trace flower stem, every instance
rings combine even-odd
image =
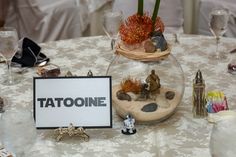
[[[137,14],[141,16],[143,16],[143,7],[144,1],[142,0],[138,0],[138,10]]]
[[[153,12],[152,18],[153,26],[155,26],[156,19],[157,17],[160,4],[160,0],[156,0],[155,6]],[[154,29],[154,28],[153,27],[153,29]]]

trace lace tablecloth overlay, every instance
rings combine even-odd
[[[183,68],[185,79],[185,92],[183,98],[174,115],[165,121],[160,123],[136,125],[137,133],[130,136],[124,135],[120,132],[123,126],[123,120],[113,111],[113,129],[87,129],[87,133],[91,136],[89,142],[71,138],[57,142],[52,136],[52,131],[46,130],[41,130],[37,132],[37,138],[28,153],[35,157],[40,156],[80,157],[84,156],[111,157],[109,156],[120,157],[163,157],[211,157],[210,153],[209,144],[212,126],[206,119],[197,119],[193,118],[192,109],[192,82],[198,69],[201,70],[206,83],[206,91],[215,90],[220,90],[224,92],[228,99],[229,109],[235,109],[236,105],[236,93],[235,91],[236,77],[227,72],[227,65],[231,59],[236,55],[228,53],[236,43],[236,39],[228,38],[222,38],[220,49],[224,50],[228,54],[229,61],[222,62],[218,62],[208,59],[208,55],[215,52],[215,42],[214,37],[189,35],[180,35],[180,44],[174,44],[174,40],[172,35],[167,35],[167,39],[172,45],[172,53],[177,59]],[[51,63],[60,66],[63,75],[69,70],[74,74],[85,76],[90,69],[94,75],[105,75],[106,69],[112,59],[112,53],[110,49],[110,42],[107,37],[99,36],[94,37],[88,37],[44,43],[41,44],[43,52],[51,59]],[[12,108],[16,108],[20,107],[33,110],[33,77],[38,76],[36,72],[37,68],[29,68],[27,73],[22,74],[22,83],[12,86],[4,86],[0,83],[0,95],[8,100],[8,107]],[[0,64],[0,75],[3,77],[6,68],[4,64]]]

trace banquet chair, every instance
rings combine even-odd
[[[82,36],[86,30],[88,26],[88,8],[85,0],[50,0],[52,1],[46,0],[10,0],[10,3],[7,16],[5,22],[5,26],[9,26],[14,27],[17,29],[20,38],[24,37],[28,37],[37,42],[43,42],[63,39],[74,38]]]
[[[111,8],[111,4],[112,0],[87,0],[87,2],[89,10],[89,28],[88,34],[91,36],[104,35],[104,31],[101,24],[101,19],[103,15],[105,9],[106,10],[107,10]]]
[[[9,6],[9,1],[7,0],[0,0],[0,27],[2,27],[4,25],[7,12],[8,4]]]
[[[230,14],[227,31],[226,32],[224,35],[224,36],[229,37],[236,37],[236,9],[235,0],[223,0],[225,1],[217,0],[198,0],[198,7],[199,5],[197,12],[198,18],[197,16],[196,22],[197,24],[196,33],[206,35],[212,35],[211,33],[208,25],[209,21],[209,15],[210,11],[214,8],[225,8],[229,10]]]
[[[169,33],[182,32],[183,32],[184,13],[183,0],[162,0],[160,4],[160,6],[158,16],[160,16],[162,19],[165,25],[165,32]],[[136,0],[128,0],[130,1],[124,0],[114,0],[113,6],[113,10],[115,11],[119,10],[122,11],[125,19],[129,16],[137,12],[138,1]],[[144,11],[149,13],[151,16],[153,11],[156,0],[144,0]]]

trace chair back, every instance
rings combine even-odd
[[[3,27],[4,23],[5,23],[6,17],[8,11],[9,5],[9,0],[0,0],[0,27]]]
[[[11,26],[17,28],[18,32],[20,37],[27,36],[27,34],[31,34],[32,33],[31,28],[37,28],[39,23],[44,17],[46,14],[41,11],[38,6],[38,4],[36,0],[10,0],[10,5],[5,25],[7,26]]]
[[[181,0],[162,0],[160,4],[160,6],[158,16],[160,16],[162,19],[166,27],[165,33],[166,32],[170,32],[179,31],[179,29],[183,29],[184,16],[183,1]],[[136,13],[137,12],[138,0],[115,0],[113,4],[113,10],[118,10],[122,11],[125,19],[129,16]],[[156,0],[144,0],[144,11],[151,15],[152,15]]]

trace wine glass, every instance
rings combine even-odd
[[[225,54],[221,53],[220,53],[219,49],[220,37],[226,32],[229,18],[229,14],[227,10],[225,9],[215,9],[211,11],[210,14],[209,26],[212,33],[215,36],[216,40],[216,53],[211,56],[211,58],[219,60],[225,59],[227,58]]]
[[[11,61],[13,57],[17,51],[18,47],[18,37],[16,29],[15,29],[11,27],[3,27],[1,28],[0,29],[0,53],[4,58],[7,65],[7,78],[1,82],[5,85],[12,85],[18,82],[16,78],[13,77],[11,70]]]
[[[119,28],[122,22],[122,12],[120,11],[116,11],[106,10],[103,15],[102,23],[103,27],[103,29],[106,34],[111,40],[111,49],[113,50],[116,43],[117,38],[118,36]]]

